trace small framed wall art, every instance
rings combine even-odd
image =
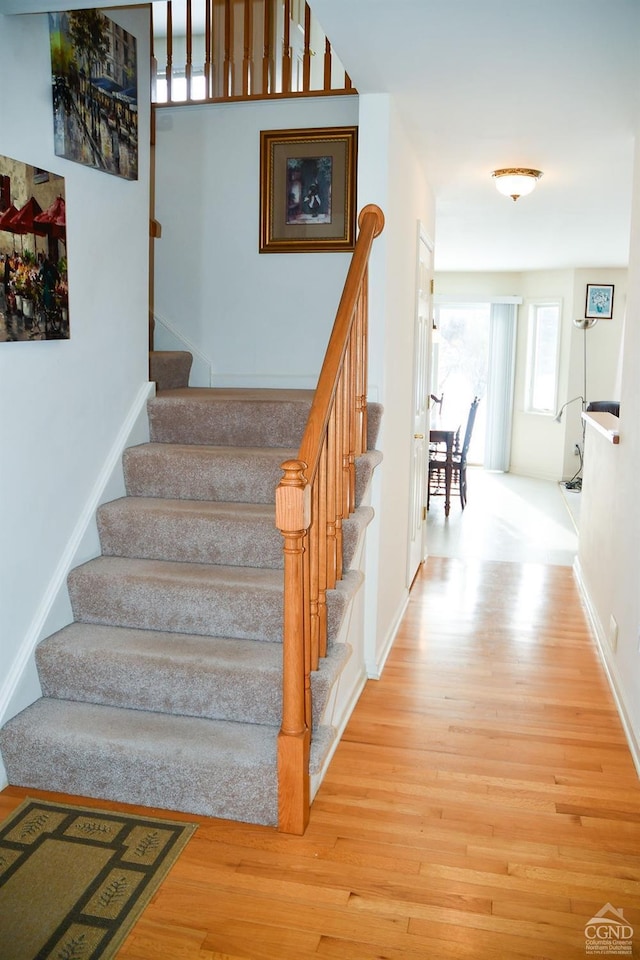
[[[260,160],[260,253],[290,252],[350,251],[354,248],[355,236],[357,127],[334,127],[326,128],[261,131]]]
[[[586,292],[585,318],[607,319],[611,319],[613,314],[614,285],[592,284],[587,284]]]

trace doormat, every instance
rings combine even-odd
[[[198,825],[171,821],[27,798],[0,826],[0,960],[111,960]]]

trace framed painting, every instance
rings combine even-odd
[[[281,252],[292,253],[354,250],[355,239],[357,127],[335,127],[328,128],[261,131],[260,162],[260,228],[259,253]]]
[[[128,180],[138,180],[137,39],[98,10],[88,9],[49,13],[53,108],[54,142],[55,155]]]
[[[67,267],[67,248],[65,182],[63,177],[43,168],[30,166],[19,160],[0,154],[0,185],[4,188],[0,197],[0,266],[2,270],[2,281],[0,285],[0,343],[66,340],[70,339]]]
[[[587,284],[586,291],[586,295],[585,318],[608,319],[612,319],[613,309],[614,285],[591,284]]]

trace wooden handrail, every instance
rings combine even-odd
[[[156,38],[152,55],[157,64],[156,89],[156,105],[190,104],[283,97],[313,96],[357,93],[345,71],[337,69],[331,46],[315,20],[309,4],[295,5],[295,17],[301,17],[301,24],[291,19],[294,6],[291,0],[244,0],[237,4],[228,0],[172,0],[152,4]],[[321,39],[324,49],[316,51],[311,46],[312,37]],[[184,51],[184,60],[178,61],[178,51]],[[184,3],[184,18],[178,15]],[[163,36],[166,42],[165,53],[162,48]],[[157,81],[166,80],[165,89]]]
[[[282,463],[283,476],[276,491],[276,524],[284,539],[283,713],[278,745],[279,830],[286,833],[303,834],[309,818],[309,757],[312,725],[311,672],[317,669],[320,658],[326,655],[327,641],[326,590],[334,588],[342,573],[342,522],[355,507],[355,458],[366,450],[367,302],[368,261],[374,238],[380,234],[385,223],[381,209],[369,204],[359,213],[359,233],[297,458]]]

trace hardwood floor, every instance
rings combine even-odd
[[[535,958],[562,960],[605,954],[609,943],[600,937],[587,954],[584,925],[608,903],[620,911],[634,931],[632,956],[640,957],[640,786],[606,680],[589,633],[570,567],[441,558],[430,558],[415,583],[404,620],[381,680],[367,685],[312,808],[309,828],[302,838],[283,836],[269,829],[205,819],[118,954],[118,960],[330,960],[419,960]],[[7,815],[29,791],[9,787],[0,794],[0,814]]]
[[[432,497],[427,522],[428,553],[432,556],[460,557],[517,562],[523,561],[572,566],[576,554],[578,543],[576,526],[579,521],[579,493],[569,493],[556,482],[506,473],[495,473],[471,465],[468,469],[468,499],[464,511],[460,510],[459,497],[453,497],[449,519],[444,518],[444,497]]]

